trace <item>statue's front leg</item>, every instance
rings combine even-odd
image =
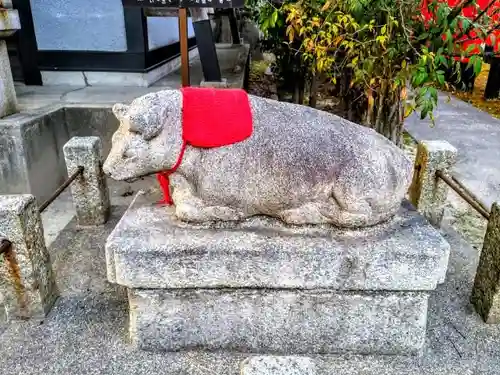
[[[186,178],[179,174],[170,175],[170,184],[172,192],[172,197],[175,207],[175,215],[181,220],[189,222],[200,222],[221,220],[228,221],[235,221],[243,219],[245,217],[244,213],[228,207],[222,206],[208,206],[199,198],[195,196],[195,190],[191,183]]]

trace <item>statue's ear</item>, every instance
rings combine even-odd
[[[130,131],[140,134],[146,141],[150,140],[154,138],[160,134],[163,128],[164,122],[164,110],[158,106],[152,106],[146,113],[136,114],[129,116],[129,127]]]
[[[118,120],[122,121],[124,119],[128,112],[129,108],[129,106],[124,104],[118,103],[112,107],[112,111],[115,116],[116,116]]]

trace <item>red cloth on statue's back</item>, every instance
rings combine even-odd
[[[238,89],[224,89],[202,88],[187,87],[181,89],[183,96],[182,121],[183,138],[190,146],[207,148],[224,146],[242,141],[249,137],[252,133],[252,116],[247,94],[244,90]]]
[[[225,89],[203,88],[186,87],[181,89],[182,95],[182,127],[183,147],[173,168],[167,171],[158,173],[157,177],[164,194],[164,199],[161,203],[172,204],[169,191],[169,183],[168,176],[176,170],[182,161],[183,152],[186,145],[202,148],[220,147],[240,142],[251,136],[253,130],[251,110],[247,93],[240,89]]]

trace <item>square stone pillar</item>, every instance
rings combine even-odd
[[[421,141],[418,145],[413,180],[410,189],[410,200],[415,207],[428,219],[430,223],[436,227],[440,227],[443,217],[448,190],[447,184],[436,176],[437,171],[447,172],[451,170],[456,161],[457,151],[452,145],[445,141]]]
[[[73,174],[80,165],[84,167],[83,173],[71,184],[71,190],[77,214],[78,226],[92,226],[104,224],[107,220],[109,215],[110,207],[109,193],[107,185],[106,178],[102,169],[102,145],[99,137],[73,137],[64,145],[63,150],[68,171],[68,175]]]
[[[492,206],[490,217],[485,235],[482,249],[473,287],[471,298],[471,302],[486,323],[491,323],[496,324],[500,323],[500,205],[496,201]]]
[[[4,298],[3,302],[6,308],[7,318],[12,319],[43,318],[50,310],[58,295],[49,254],[46,247],[41,219],[34,195],[5,195],[0,197],[0,238],[7,238],[12,244],[11,248],[0,257],[0,290]]]

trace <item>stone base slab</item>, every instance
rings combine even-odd
[[[286,226],[279,220],[261,216],[257,216],[240,223],[221,222],[202,225],[191,225],[177,220],[171,207],[158,205],[159,198],[140,192],[106,241],[106,255],[109,281],[132,288],[152,289],[187,288],[284,288],[310,289],[422,291],[435,289],[436,285],[444,280],[449,256],[449,245],[436,230],[408,204],[404,203],[395,218],[384,224],[360,230],[344,230],[329,226]]]
[[[325,354],[334,353],[395,354],[409,355],[420,354],[425,338],[428,294],[416,292],[389,292],[371,293],[289,290],[209,290],[131,290],[129,291],[130,313],[130,333],[133,343],[140,349],[159,351],[203,350],[210,351],[221,350],[250,353],[283,354]]]

